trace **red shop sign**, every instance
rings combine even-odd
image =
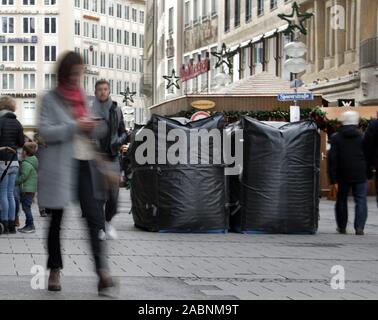
[[[180,80],[183,82],[194,78],[202,74],[207,73],[210,69],[210,62],[209,58],[204,58],[206,59],[201,59],[199,62],[194,64],[193,59],[191,59],[189,63],[186,65],[182,65],[182,67],[180,71]]]

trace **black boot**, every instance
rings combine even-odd
[[[3,234],[8,234],[9,232],[8,225],[8,221],[2,221],[2,224],[4,228]]]
[[[9,221],[8,226],[8,230],[9,234],[16,234],[17,232],[15,226],[15,221]]]

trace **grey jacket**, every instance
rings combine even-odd
[[[38,191],[38,197],[39,205],[44,208],[55,209],[63,209],[68,206],[70,202],[77,199],[77,185],[78,169],[77,162],[74,158],[74,151],[73,142],[75,134],[78,132],[78,127],[69,108],[64,100],[54,90],[49,92],[42,98],[40,110],[39,131],[41,137],[45,144],[39,150]],[[94,160],[90,162],[91,171],[94,188],[93,192],[96,199],[102,200],[105,196],[105,192],[102,177]],[[93,138],[97,139],[106,135],[107,130],[105,121],[101,121],[93,133]]]

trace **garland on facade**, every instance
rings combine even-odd
[[[241,111],[225,111],[219,113],[223,113],[228,124],[239,121],[242,116],[248,116],[256,119],[260,121],[275,121],[290,122],[290,111],[286,110],[277,109],[270,111],[259,110]],[[319,107],[313,108],[315,109],[307,108],[301,109],[301,120],[313,120],[321,130],[326,132],[330,136],[340,128],[342,124],[338,119],[328,119],[325,112]],[[194,113],[199,111],[193,108],[191,110],[183,111],[171,117],[183,117],[190,119]],[[371,120],[372,119],[361,118],[359,126],[362,131],[366,130]],[[213,115],[220,112],[212,111],[208,114]]]

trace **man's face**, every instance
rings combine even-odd
[[[97,86],[95,94],[97,99],[101,102],[104,102],[108,100],[109,99],[110,91],[109,86],[106,84],[102,84]]]

